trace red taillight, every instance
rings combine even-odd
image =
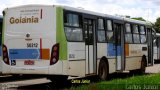
[[[52,65],[56,63],[59,59],[59,44],[55,44],[52,48],[50,61],[50,65]]]
[[[6,46],[4,44],[3,47],[3,60],[5,63],[9,65],[9,64],[8,51]]]

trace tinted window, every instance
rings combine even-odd
[[[138,25],[133,25],[133,33],[139,33],[138,30]]]
[[[146,43],[146,31],[144,26],[140,26],[140,39],[141,43]]]
[[[131,28],[130,24],[126,23],[128,24],[125,24],[126,30],[126,32],[131,32]]]
[[[113,42],[114,41],[114,37],[113,32],[107,32],[107,41],[109,42]]]
[[[140,43],[139,36],[139,34],[133,34],[134,43]]]
[[[106,40],[106,39],[105,36],[106,38],[105,34],[104,23],[104,19],[98,19],[98,41],[101,42],[105,42]]]
[[[64,28],[67,40],[72,41],[83,41],[83,36],[82,29],[81,25],[82,26],[80,22],[81,20],[81,16],[77,14],[71,13],[67,13],[65,14],[64,15],[64,22],[65,28]]]
[[[105,42],[106,41],[105,36],[105,31],[98,31],[98,41],[101,42]]]
[[[103,19],[98,19],[98,29],[104,29],[104,23]]]
[[[74,14],[66,14],[65,19],[66,17],[65,21],[66,19],[65,25],[70,26],[74,26],[79,27],[80,25],[79,26],[79,21],[80,17],[78,15]]]
[[[125,31],[126,29],[125,36],[125,42],[128,43],[133,43],[132,34],[131,29],[131,25],[128,23],[126,23],[125,26]]]
[[[140,26],[140,34],[145,34],[145,30],[144,26]]]
[[[82,29],[80,28],[73,28],[65,27],[65,31],[67,39],[70,41],[82,41],[83,40]]]
[[[128,43],[132,43],[133,42],[132,39],[132,34],[125,34],[125,42]]]
[[[112,30],[112,24],[111,20],[107,20],[107,28],[108,30]]]

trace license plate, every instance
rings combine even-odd
[[[30,60],[26,60],[25,62],[24,60],[24,65],[34,65],[34,61]]]

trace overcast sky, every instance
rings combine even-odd
[[[152,22],[155,22],[156,20],[156,18],[160,17],[160,0],[1,0],[0,3],[0,12],[2,12],[4,8],[8,7],[12,7],[20,5],[33,4],[43,4],[52,5],[54,4],[63,5],[75,7],[79,7],[84,8],[84,9],[98,12],[113,15],[117,15],[115,14],[122,15],[128,15],[132,17],[143,17],[143,18]],[[0,13],[1,16],[3,14],[1,13]]]

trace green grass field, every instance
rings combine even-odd
[[[82,85],[75,87],[76,86],[72,86],[69,90],[160,90],[160,74],[152,74],[148,75],[134,76],[130,77],[121,79],[115,79],[107,81],[104,81],[92,83],[86,85]]]

